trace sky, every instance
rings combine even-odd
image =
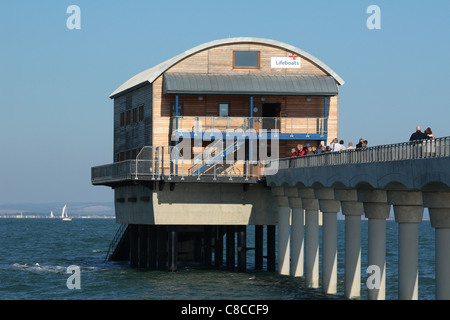
[[[417,125],[431,128],[435,137],[450,136],[448,91],[450,67],[450,1],[382,0],[341,0],[289,1],[249,0],[207,1],[79,0],[3,1],[0,7],[0,203],[93,202],[113,201],[113,191],[107,187],[90,185],[91,167],[113,162],[113,102],[108,96],[121,84],[136,74],[189,49],[212,40],[241,36],[267,38],[287,43],[311,54],[333,69],[345,82],[339,92],[339,139],[356,144],[361,137],[367,139],[370,146],[407,141]],[[80,29],[69,29],[67,23],[74,12],[66,10],[73,4],[80,8]],[[379,29],[369,29],[366,21],[372,22],[374,11],[366,11],[372,4],[380,8]]]

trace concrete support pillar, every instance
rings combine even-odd
[[[215,231],[214,252],[214,263],[216,268],[220,268],[223,264],[223,238],[224,234],[223,230],[223,226],[216,226]]]
[[[171,226],[170,228],[169,226],[168,237],[168,268],[170,272],[175,272],[177,271],[178,243],[178,233],[175,228]]]
[[[389,216],[390,210],[390,206],[387,202],[386,190],[357,190],[358,194],[358,201],[363,202],[365,216],[369,219],[368,232],[368,270],[373,270],[373,283],[368,278],[368,282],[372,283],[372,285],[368,285],[368,300],[385,300],[386,256],[386,220]],[[377,267],[380,269],[371,269]],[[379,270],[380,274],[376,274]]]
[[[264,226],[262,225],[255,225],[255,270],[262,270],[263,268],[263,252]]]
[[[322,264],[322,280],[323,292],[329,294],[333,294],[337,293],[337,212],[340,211],[340,202],[335,200],[334,199],[334,188],[321,188],[319,189],[315,189],[315,195],[319,202],[319,207],[323,214],[323,223],[322,234],[323,238],[322,243],[323,243]]]
[[[147,226],[148,230],[148,236],[149,252],[148,265],[150,269],[155,270],[156,270],[157,266],[157,235],[156,228],[158,228],[154,225],[149,225]]]
[[[334,189],[335,199],[340,201],[342,214],[345,216],[345,239],[344,268],[344,298],[349,299],[361,296],[361,217],[364,212],[363,204],[357,201],[357,194],[356,189]]]
[[[136,224],[130,224],[129,227],[130,247],[130,265],[133,269],[138,267],[139,259],[139,226]]]
[[[168,270],[166,269],[167,259],[167,242],[168,236],[167,227],[165,226],[157,226],[157,247],[158,245],[157,252],[157,266],[158,270]]]
[[[450,300],[450,219],[450,192],[423,192],[423,203],[424,207],[428,207],[432,226],[435,230],[435,248],[436,270],[436,300]]]
[[[139,241],[139,252],[138,267],[141,268],[147,268],[148,266],[148,230],[147,225],[139,225],[138,227]]]
[[[301,200],[298,196],[298,192],[297,188],[286,188],[285,192],[288,197],[289,201],[289,206],[291,209],[291,233],[290,242],[291,252],[290,271],[290,275],[295,277],[299,277],[304,275],[304,211]]]
[[[237,227],[238,232],[236,233],[238,234],[237,241],[238,265],[238,271],[241,272],[246,272],[247,260],[247,251],[246,230],[247,226],[246,225],[242,225]]]
[[[267,271],[271,272],[275,271],[275,259],[276,253],[275,246],[275,242],[276,226],[274,225],[267,225],[267,231],[266,229],[267,235]]]
[[[204,226],[204,230],[202,240],[202,253],[203,251],[202,258],[202,263],[206,266],[211,266],[212,262],[212,226],[208,225],[209,226]]]
[[[419,191],[387,191],[387,197],[388,203],[393,205],[395,220],[399,224],[398,239],[399,243],[398,248],[398,298],[401,300],[418,300],[418,224],[422,221],[423,215],[422,193]]]
[[[309,288],[319,288],[319,240],[318,217],[319,204],[315,196],[313,188],[299,188],[299,195],[302,200],[302,205],[305,210],[305,226],[306,224],[305,233],[305,276],[306,286]]]
[[[289,197],[285,196],[284,187],[272,187],[272,196],[276,199],[278,208],[278,273],[281,275],[289,275],[290,242],[290,211],[288,198]]]
[[[226,226],[226,268],[231,271],[234,270],[235,266],[235,226]]]

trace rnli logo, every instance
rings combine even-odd
[[[300,68],[301,66],[300,56],[293,54],[289,54],[288,57],[271,57],[271,68]]]

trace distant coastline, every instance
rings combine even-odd
[[[52,217],[44,215],[8,215],[0,214],[0,219],[4,218],[11,219],[44,219],[61,220],[61,218],[59,217]],[[76,219],[115,219],[115,216],[109,215],[83,215],[85,216],[79,215],[81,216],[71,216],[71,218]]]
[[[91,202],[84,202],[70,203],[56,202],[54,203],[32,203],[0,204],[0,218],[39,218],[60,219],[61,213],[63,206],[67,204],[68,211],[68,215],[73,218],[115,218],[115,213],[114,204],[111,202],[99,202],[95,203]],[[51,212],[53,212],[54,218],[51,217]]]

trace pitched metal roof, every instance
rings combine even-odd
[[[165,73],[163,80],[163,92],[173,94],[223,94],[268,95],[288,95],[292,96],[305,95],[310,95],[333,96],[338,94],[338,90],[336,82],[333,77],[324,75],[272,75],[266,74],[262,75],[248,74],[203,74],[181,73]]]
[[[344,80],[340,77],[330,68],[318,59],[308,53],[301,50],[293,46],[277,41],[268,39],[249,37],[239,37],[237,38],[229,38],[208,42],[186,51],[166,61],[159,64],[136,75],[124,83],[113,92],[109,98],[113,98],[140,87],[151,83],[157,79],[162,74],[171,67],[182,60],[201,51],[217,46],[229,44],[246,43],[254,43],[265,44],[278,47],[283,48],[293,53],[303,57],[313,62],[334,78],[339,85],[344,85]]]

